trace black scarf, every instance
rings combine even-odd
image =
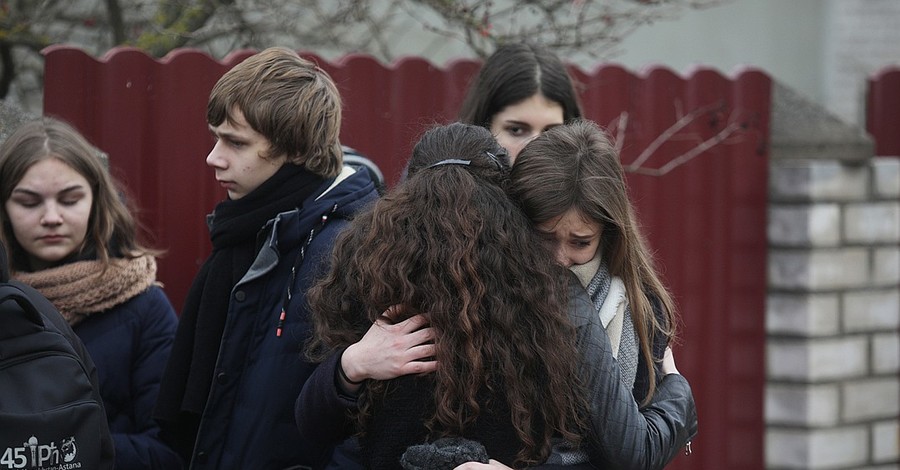
[[[285,164],[271,177],[256,189],[241,199],[224,201],[218,204],[210,218],[212,251],[195,278],[187,295],[167,369],[161,383],[155,416],[162,426],[166,439],[189,461],[201,415],[207,400],[223,333],[232,289],[249,269],[259,248],[257,237],[268,221],[280,213],[298,208],[325,181],[297,165]]]

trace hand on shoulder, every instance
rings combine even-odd
[[[367,379],[387,380],[406,375],[433,372],[438,364],[433,359],[435,348],[433,342],[435,334],[422,313],[394,324],[394,319],[402,307],[394,306],[385,311],[372,325],[360,341],[349,346],[344,353],[340,364],[347,379],[354,382],[361,382]]]
[[[670,346],[666,347],[662,362],[662,370],[664,374],[679,374],[675,362],[674,355]]]

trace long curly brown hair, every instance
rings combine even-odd
[[[405,319],[416,313],[425,313],[436,333],[435,412],[426,424],[433,436],[460,435],[478,416],[484,404],[476,400],[480,390],[509,401],[512,423],[522,444],[517,464],[534,465],[549,456],[551,437],[559,435],[574,442],[580,441],[583,405],[576,369],[577,359],[574,343],[574,330],[567,318],[567,288],[565,271],[555,263],[526,218],[503,191],[510,168],[504,151],[485,128],[456,123],[428,130],[414,148],[406,179],[363,214],[358,215],[336,242],[330,272],[308,292],[316,330],[309,348],[321,355],[358,341],[381,313],[394,304],[407,306]],[[370,383],[360,401],[361,423],[372,403],[388,394],[385,383]],[[433,165],[451,159],[450,163]]]

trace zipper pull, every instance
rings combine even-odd
[[[284,309],[282,309],[280,315],[277,325],[276,330],[276,337],[281,337],[283,332],[284,322],[285,324],[286,313]]]

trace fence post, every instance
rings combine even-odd
[[[898,463],[898,419],[900,408],[900,244],[900,160],[873,157],[873,143],[861,129],[846,125],[781,85],[774,84],[768,228],[769,252],[767,311],[766,467],[782,469],[851,469]]]

